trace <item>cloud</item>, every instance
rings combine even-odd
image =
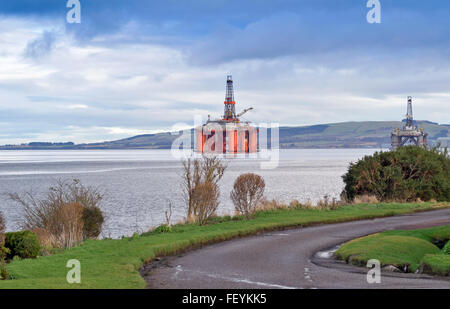
[[[72,105],[68,105],[67,108],[70,109],[88,109],[88,106],[83,104],[70,104]]]
[[[55,44],[56,39],[54,33],[49,31],[44,31],[44,33],[38,38],[28,42],[24,53],[26,57],[38,59],[43,57],[49,54],[53,48]]]
[[[365,20],[366,7],[364,1],[234,1],[193,1],[188,5],[180,5],[179,1],[82,1],[82,24],[69,26],[64,21],[66,10],[64,1],[55,6],[55,1],[30,1],[8,1],[0,4],[0,90],[0,144],[44,140],[84,142],[111,140],[137,134],[168,130],[176,123],[192,124],[194,115],[218,117],[222,113],[226,73],[232,72],[234,78],[238,111],[251,106],[255,108],[244,117],[257,123],[272,121],[282,124],[310,124],[357,120],[399,120],[404,114],[406,95],[413,95],[415,117],[448,124],[448,81],[450,77],[450,25],[446,21],[450,6],[437,3],[436,6],[400,1],[383,3],[382,25],[368,25]]]
[[[371,25],[366,22],[364,12],[355,8],[345,11],[314,10],[306,9],[299,13],[280,11],[241,26],[224,23],[213,27],[210,33],[205,35],[188,47],[190,59],[193,63],[201,65],[213,65],[241,59],[269,59],[291,55],[303,56],[308,59],[321,57],[325,65],[343,63],[367,56],[393,54],[399,58],[409,55],[414,52],[419,53],[423,50],[441,50],[444,55],[449,56],[449,47],[450,25],[447,21],[447,17],[450,12],[448,7],[440,11],[433,12],[433,19],[428,15],[412,10],[409,6],[383,11],[383,22],[378,25]],[[342,55],[344,52],[346,56],[339,61],[333,54]]]

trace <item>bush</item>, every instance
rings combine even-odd
[[[0,249],[3,245],[5,240],[5,235],[4,235],[6,227],[6,224],[2,213],[0,211]]]
[[[1,263],[9,256],[10,252],[10,250],[4,246],[1,246],[0,249],[0,263]]]
[[[50,233],[51,237],[47,239],[52,241],[54,246],[61,247],[71,247],[76,243],[88,238],[97,238],[101,232],[104,219],[102,212],[99,206],[102,196],[96,188],[83,186],[76,178],[72,181],[66,181],[58,180],[55,186],[51,187],[44,198],[39,198],[30,192],[26,193],[23,197],[16,194],[10,194],[10,198],[23,206],[25,210],[25,218],[23,227],[28,230],[43,229]]]
[[[150,232],[153,234],[168,233],[172,231],[172,228],[169,226],[164,224],[162,225],[161,225],[157,227],[153,230]]]
[[[4,261],[7,257],[10,252],[9,248],[4,247],[5,241],[5,232],[6,226],[5,221],[3,217],[3,215],[0,211],[0,278],[2,278],[7,279],[8,275],[7,276],[6,268],[4,265]],[[4,272],[6,272],[6,274],[4,277]]]
[[[241,174],[235,181],[234,184],[233,189],[230,194],[231,199],[233,202],[236,211],[240,214],[244,215],[248,219],[253,215],[256,209],[257,205],[259,205],[263,199],[265,184],[264,180],[261,176],[251,173]]]
[[[9,277],[9,273],[6,267],[6,263],[2,260],[0,260],[0,280],[7,280]]]
[[[327,195],[324,196],[324,197],[317,202],[316,208],[320,210],[336,210],[341,206],[341,202],[339,201],[335,198],[334,197],[330,199],[331,198]]]
[[[357,196],[353,199],[353,204],[375,204],[379,203],[379,201],[376,196],[364,194],[365,195]]]
[[[350,200],[354,200],[356,196],[369,195],[374,195],[379,201],[414,201],[418,200],[427,201],[434,199],[440,201],[450,201],[450,159],[447,154],[434,149],[429,150],[415,146],[403,146],[394,151],[384,152],[377,152],[371,156],[367,156],[355,163],[351,163],[347,173],[343,177],[345,187],[343,194]]]
[[[103,213],[99,207],[94,205],[83,207],[83,213],[82,218],[84,223],[83,230],[83,239],[97,238],[101,234],[102,228],[104,222],[104,218]]]
[[[442,250],[445,254],[450,254],[450,241],[448,241]]]
[[[11,251],[6,258],[11,259],[17,256],[21,258],[35,258],[38,256],[40,249],[40,243],[38,237],[33,232],[29,231],[22,231],[18,232],[12,232],[6,233],[5,247]]]

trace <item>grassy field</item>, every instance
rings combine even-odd
[[[192,224],[179,225],[173,226],[172,231],[168,233],[147,233],[143,235],[120,239],[89,240],[79,246],[51,256],[41,257],[31,260],[15,260],[7,266],[13,280],[0,281],[0,288],[145,288],[145,282],[138,271],[143,264],[158,256],[173,254],[204,245],[239,237],[255,234],[260,232],[295,227],[303,227],[318,224],[333,223],[390,216],[442,208],[450,208],[450,203],[423,203],[411,204],[383,203],[374,205],[367,205],[343,206],[336,210],[301,209],[297,208],[266,211],[260,212],[251,220],[244,220],[240,218],[218,218],[215,223],[204,226]],[[81,284],[67,284],[66,279],[67,270],[66,264],[69,259],[78,259],[81,263]]]
[[[448,275],[450,268],[450,255],[443,253],[439,247],[443,246],[450,238],[450,225],[445,226],[411,231],[407,230],[388,231],[367,236],[352,240],[343,245],[335,254],[337,258],[359,266],[365,266],[368,260],[373,259],[378,259],[382,265],[392,265],[402,270],[414,272],[420,268],[427,273],[443,275]]]

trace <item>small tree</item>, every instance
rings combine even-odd
[[[183,194],[187,209],[187,218],[192,219],[194,212],[194,208],[198,203],[195,199],[194,193],[199,185],[209,183],[217,185],[223,176],[227,166],[216,156],[204,156],[200,159],[196,158],[189,158],[183,162],[183,172],[182,176],[183,180]]]
[[[233,201],[236,211],[243,215],[247,218],[250,218],[254,213],[258,204],[262,201],[264,193],[265,188],[265,184],[264,180],[261,176],[251,173],[247,173],[239,176],[234,183],[233,189],[230,194],[231,200]]]
[[[193,192],[193,215],[197,220],[200,225],[204,225],[208,220],[210,218],[216,214],[216,211],[219,205],[219,201],[220,193],[218,185],[214,183],[210,182],[205,182],[197,185]]]

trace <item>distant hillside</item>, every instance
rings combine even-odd
[[[280,127],[279,131],[280,135],[280,148],[379,148],[383,146],[390,145],[390,132],[396,127],[401,127],[403,123],[392,121],[371,121],[367,122],[348,122],[296,127]],[[0,146],[0,150],[11,149],[170,149],[172,143],[178,136],[167,133],[141,135],[114,141],[87,144],[59,143],[33,143],[18,145],[10,145]],[[427,121],[417,121],[418,125],[428,132],[428,138],[430,142],[434,142],[439,138],[445,138],[450,137],[450,125],[441,125]]]
[[[286,127],[280,128],[280,143],[282,148],[378,148],[384,145],[391,145],[390,134],[393,129],[404,125],[400,122],[374,121],[368,122],[349,122],[328,124],[303,127]],[[440,138],[450,136],[450,125],[441,125],[427,121],[417,121],[417,125],[423,128],[428,134],[428,141],[433,142]]]

